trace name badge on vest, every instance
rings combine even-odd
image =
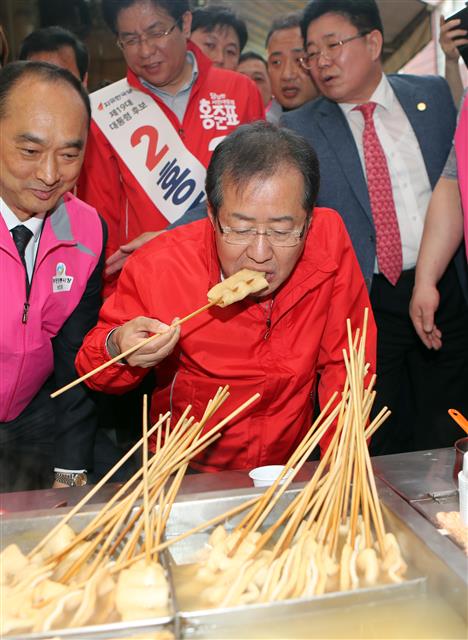
[[[56,267],[56,275],[52,279],[52,283],[53,293],[56,293],[70,291],[73,283],[74,277],[66,274],[66,266],[63,262],[59,262]]]
[[[91,94],[92,115],[94,121],[150,199],[169,222],[173,222],[183,215],[186,211],[202,202],[205,198],[204,185],[206,170],[204,166],[185,146],[178,133],[165,113],[149,95],[130,86],[125,78]]]

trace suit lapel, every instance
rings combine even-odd
[[[433,188],[438,178],[433,165],[430,161],[434,152],[433,141],[428,133],[432,128],[434,117],[431,108],[432,99],[418,85],[409,87],[406,83],[400,83],[398,77],[387,76],[397,98],[403,108],[418,141],[430,182]]]
[[[362,168],[362,166],[356,145],[353,136],[345,118],[339,106],[329,100],[323,99],[320,111],[319,125],[330,145],[336,157],[337,162],[342,166],[343,172],[350,186],[370,221],[373,223],[366,180]]]

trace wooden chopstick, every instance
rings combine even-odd
[[[126,358],[133,353],[156,338],[168,332],[167,331],[156,333],[134,345],[122,353],[109,360],[87,373],[64,386],[53,392],[50,396],[51,398],[55,398],[82,382],[112,365]],[[181,319],[175,321],[171,324],[170,329],[179,326],[190,319],[216,305],[217,301],[207,304]]]

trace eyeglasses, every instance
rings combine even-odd
[[[140,36],[136,36],[132,35],[127,37],[121,38],[117,40],[117,45],[123,50],[134,51],[138,48],[145,42],[151,47],[156,45],[157,42],[163,38],[169,36],[178,25],[179,21],[178,19],[171,27],[164,31],[157,29],[151,29]]]
[[[333,60],[337,58],[341,52],[341,49],[344,44],[368,35],[369,31],[361,32],[342,39],[338,41],[325,44],[322,49],[310,51],[307,54],[300,58],[300,62],[303,68],[308,70],[312,69],[314,64],[318,62],[320,56],[324,56],[329,60]]]
[[[307,220],[304,224],[301,230],[279,230],[268,228],[263,231],[259,231],[256,227],[248,228],[235,228],[227,226],[222,226],[218,218],[216,218],[218,226],[222,234],[225,242],[232,245],[248,245],[259,236],[266,236],[269,242],[272,246],[285,247],[292,247],[298,245],[303,236],[307,225]]]

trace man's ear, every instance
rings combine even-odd
[[[81,82],[84,88],[87,89],[88,83],[88,72],[86,72]]]
[[[382,34],[379,30],[375,29],[368,34],[367,35],[367,42],[370,49],[373,60],[378,60],[381,56],[383,45],[383,38]]]
[[[181,30],[183,34],[187,40],[190,38],[191,32],[192,18],[192,14],[189,10],[182,15]]]

